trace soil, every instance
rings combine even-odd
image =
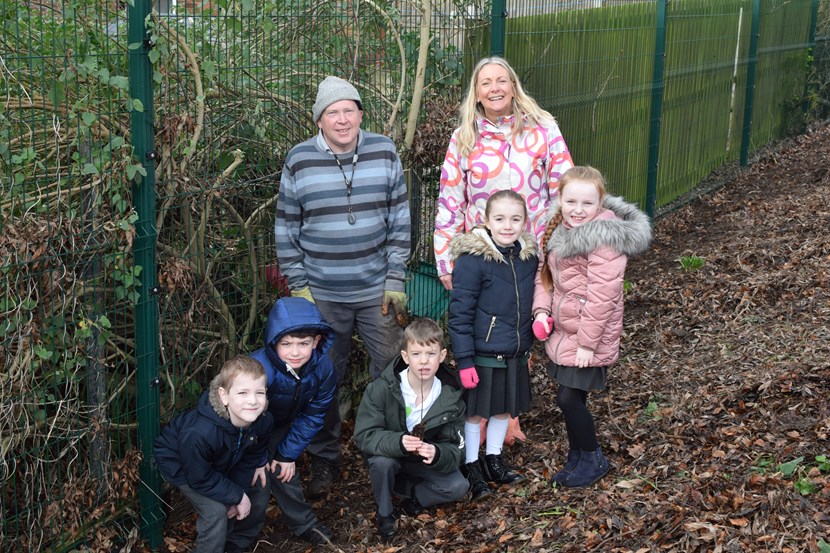
[[[561,465],[568,450],[562,417],[555,403],[555,386],[546,376],[542,349],[535,352],[533,367],[534,404],[520,420],[528,440],[505,449],[505,459],[528,477],[526,484],[502,490],[480,503],[462,502],[430,510],[416,518],[401,516],[397,537],[389,544],[380,544],[374,522],[374,506],[365,465],[352,442],[344,440],[347,468],[327,498],[313,503],[317,516],[335,531],[332,545],[313,548],[291,536],[273,505],[257,553],[317,551],[364,552],[582,552],[828,552],[830,539],[830,204],[830,128],[821,125],[765,154],[718,189],[658,220],[651,251],[629,262],[624,336],[620,362],[609,372],[610,388],[590,395],[589,406],[595,415],[599,441],[612,465],[609,475],[585,489],[552,488],[548,479]],[[192,517],[166,529],[169,551],[189,551],[195,532]],[[702,268],[685,270],[680,263],[691,263],[694,256],[703,259]]]

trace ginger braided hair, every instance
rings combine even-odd
[[[599,196],[599,202],[601,206],[606,193],[606,182],[600,171],[590,166],[574,166],[563,174],[558,184],[558,193],[557,198],[561,199],[566,186],[572,182],[587,182],[595,185]],[[546,290],[551,290],[553,286],[553,279],[549,268],[546,247],[548,241],[553,232],[560,224],[563,218],[560,204],[549,221],[546,227],[540,242],[540,249],[543,259],[541,278],[542,283]]]

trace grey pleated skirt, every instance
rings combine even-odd
[[[564,386],[585,391],[596,390],[605,390],[607,383],[607,367],[592,367],[580,368],[569,366],[563,366],[555,363],[550,363],[547,369],[549,378]]]

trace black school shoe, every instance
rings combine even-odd
[[[312,499],[319,499],[327,494],[333,482],[340,472],[340,467],[332,465],[321,458],[312,455],[310,466],[310,472],[309,479],[306,490],[306,497]]]
[[[400,504],[400,510],[405,514],[410,517],[414,518],[426,511],[425,507],[421,505],[415,497],[403,499]]]
[[[387,516],[382,516],[378,514],[376,518],[376,522],[380,536],[382,541],[387,542],[391,541],[394,537],[396,532],[396,518],[393,513]]]
[[[526,477],[513,471],[505,465],[501,454],[487,454],[484,459],[484,466],[486,474],[489,480],[501,485],[506,484],[515,485],[526,481]]]
[[[474,501],[479,501],[491,495],[491,492],[485,478],[482,465],[478,460],[470,463],[466,463],[462,468],[462,472],[467,478],[470,485],[471,499]]]
[[[332,531],[326,526],[318,522],[298,536],[301,539],[312,544],[321,545],[330,543],[333,535]]]

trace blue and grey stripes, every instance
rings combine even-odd
[[[382,296],[384,290],[403,291],[407,260],[410,252],[410,216],[406,186],[401,164],[393,142],[385,136],[361,130],[358,142],[359,157],[354,174],[351,203],[356,223],[350,224],[344,177],[320,134],[297,145],[288,153],[282,173],[275,226],[276,248],[281,271],[287,278],[292,291],[309,285],[315,299],[343,303],[362,302]],[[353,156],[351,152],[338,155],[347,179],[352,174]]]

